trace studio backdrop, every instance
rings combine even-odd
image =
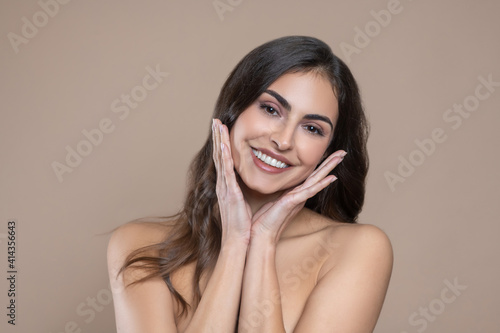
[[[269,40],[286,35],[309,35],[323,40],[348,64],[359,83],[371,130],[369,141],[370,169],[368,177],[366,203],[359,222],[378,226],[390,236],[395,254],[394,269],[386,300],[376,329],[376,333],[453,332],[498,332],[500,325],[500,268],[497,261],[500,250],[499,158],[500,82],[500,1],[489,0],[266,1],[262,0],[138,1],[0,0],[0,112],[0,331],[5,332],[113,332],[116,328],[106,264],[106,249],[111,230],[135,218],[173,214],[182,206],[188,164],[209,134],[211,114],[221,86],[236,63],[253,48]]]

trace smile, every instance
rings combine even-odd
[[[283,169],[288,167],[289,165],[283,162],[269,156],[259,151],[252,148],[252,151],[257,158],[266,164],[272,166],[276,168]]]

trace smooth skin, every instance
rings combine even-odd
[[[202,300],[196,309],[177,321],[175,316],[180,310],[163,280],[158,278],[125,288],[125,286],[145,274],[139,270],[129,270],[115,278],[127,254],[138,248],[161,241],[169,234],[168,226],[157,224],[127,224],[114,232],[108,247],[108,266],[114,299],[117,331],[122,332],[234,332],[240,304],[239,332],[335,332],[348,333],[373,331],[384,301],[392,269],[392,248],[386,235],[378,228],[370,225],[350,224],[334,221],[304,208],[305,201],[337,179],[329,174],[342,160],[346,153],[340,150],[328,157],[317,167],[333,134],[327,122],[335,123],[337,118],[336,100],[329,82],[316,74],[286,74],[268,87],[290,102],[290,110],[269,94],[264,94],[239,117],[230,135],[226,126],[215,119],[212,126],[213,156],[217,172],[217,192],[223,230],[221,248],[215,268],[201,278]],[[261,169],[251,160],[252,148],[268,149],[291,162],[290,169],[278,174],[270,174]],[[191,281],[194,265],[190,264],[172,274],[172,282],[177,291],[188,300],[192,300]],[[323,130],[323,136],[318,136],[318,129]]]

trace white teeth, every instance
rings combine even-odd
[[[268,156],[260,151],[258,151],[254,149],[252,149],[253,152],[256,157],[260,160],[267,164],[277,168],[285,168],[289,166],[283,162],[277,160],[269,156]]]

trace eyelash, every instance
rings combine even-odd
[[[319,128],[316,127],[312,125],[305,125],[306,130],[314,135],[325,136],[323,131]],[[309,128],[313,128],[312,130]]]
[[[274,107],[270,105],[262,103],[261,102],[260,107],[267,115],[274,116],[279,115],[279,114],[278,110]],[[310,133],[314,135],[323,136],[321,137],[325,136],[324,132],[319,128],[312,125],[305,125],[304,128]]]
[[[274,116],[279,114],[278,110],[272,106],[265,104],[261,103],[263,104],[260,104],[260,108],[269,115]],[[273,111],[271,112],[268,110],[272,109]]]

